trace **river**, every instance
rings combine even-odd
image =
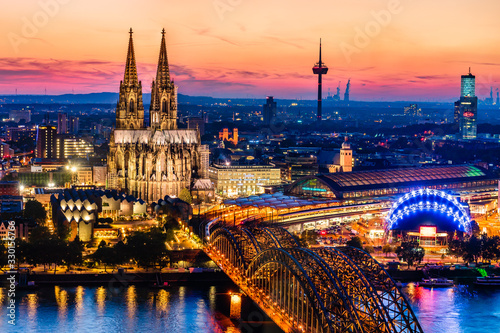
[[[224,314],[228,315],[229,295],[230,287],[218,286],[179,286],[166,290],[156,290],[141,286],[130,286],[119,288],[79,286],[75,287],[54,287],[42,287],[35,291],[18,291],[16,299],[16,326],[8,325],[6,288],[0,288],[0,332],[107,332],[131,332],[206,333],[219,332],[219,323],[226,322]],[[468,286],[459,286],[443,289],[429,289],[409,284],[403,288],[423,328],[425,333],[460,332],[500,332],[500,291],[478,290]],[[265,319],[263,314],[248,301],[243,304],[243,314],[245,318],[242,329],[229,328],[229,332],[275,333],[281,331],[272,323]]]

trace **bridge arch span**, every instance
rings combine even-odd
[[[324,315],[327,313],[322,299],[312,280],[298,260],[285,250],[277,248],[262,251],[251,263],[246,271],[246,275],[252,285],[264,301],[271,304],[274,308],[279,309],[285,314],[289,316],[289,320],[302,332],[337,332],[333,328],[332,322]]]

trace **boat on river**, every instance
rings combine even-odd
[[[444,278],[430,278],[426,279],[423,279],[420,283],[419,281],[418,286],[429,287],[450,287],[454,285],[454,281]]]
[[[473,283],[477,286],[499,287],[500,287],[500,276],[497,276],[493,275],[491,276],[479,277],[477,278],[475,283]]]

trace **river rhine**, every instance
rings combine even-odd
[[[220,286],[180,286],[167,290],[156,290],[141,286],[128,286],[122,289],[83,286],[73,287],[43,287],[36,291],[17,291],[16,327],[7,323],[7,297],[5,288],[0,288],[0,332],[107,332],[133,332],[204,333],[219,332],[217,321],[223,320],[229,313],[228,307],[229,301],[228,288]],[[425,333],[458,332],[500,332],[500,290],[479,290],[466,286],[457,286],[445,289],[429,289],[408,284],[404,290],[423,328]],[[280,332],[273,323],[266,321],[262,325],[263,314],[248,301],[244,303],[243,314],[246,318],[242,329],[232,329],[228,332],[239,332],[268,333]]]

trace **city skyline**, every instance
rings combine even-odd
[[[133,28],[139,79],[143,82],[143,93],[149,93],[158,58],[157,44],[162,28],[166,28],[166,40],[173,77],[182,94],[235,98],[261,98],[270,94],[279,99],[292,98],[315,99],[316,79],[310,68],[317,60],[317,47],[320,36],[323,41],[323,60],[331,70],[324,80],[324,97],[330,90],[333,95],[339,81],[343,93],[347,80],[351,79],[351,100],[374,100],[454,101],[460,92],[459,75],[466,74],[470,66],[476,77],[478,98],[488,97],[490,89],[500,87],[500,63],[494,62],[499,38],[493,33],[499,29],[494,13],[500,11],[500,4],[488,0],[472,8],[462,1],[443,1],[437,4],[426,1],[357,1],[351,4],[323,2],[319,4],[324,10],[319,11],[296,0],[285,7],[282,2],[272,3],[216,0],[196,2],[197,13],[181,3],[152,1],[140,6],[109,1],[95,10],[97,2],[47,0],[11,5],[2,18],[4,37],[0,43],[5,55],[0,60],[0,94],[21,94],[115,92],[119,90],[117,82],[123,78],[122,68],[125,60],[122,51],[127,45],[129,27]],[[467,22],[456,19],[467,14]]]

